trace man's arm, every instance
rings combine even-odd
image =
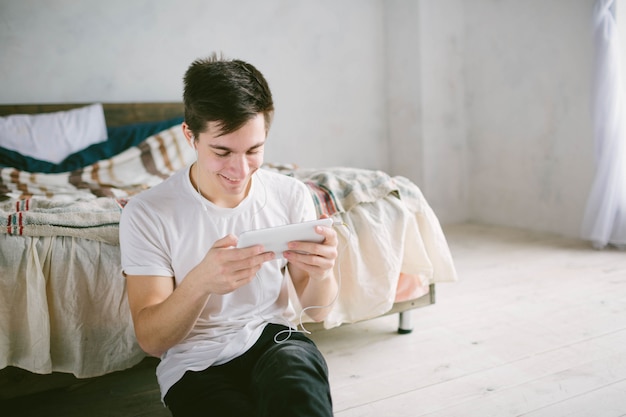
[[[182,341],[190,332],[205,306],[211,294],[224,294],[229,293],[248,283],[255,277],[263,262],[270,260],[274,255],[270,252],[262,253],[260,246],[241,249],[235,249],[237,238],[229,235],[214,244],[205,257],[196,267],[192,269],[179,286],[175,286],[174,277],[127,275],[127,293],[132,317],[138,342],[144,351],[153,356],[160,356],[167,350]]]
[[[197,288],[193,279],[184,279],[180,286],[174,287],[174,277],[128,275],[126,280],[128,299],[137,339],[142,349],[149,354],[154,356],[159,357],[168,349],[183,340],[192,328],[209,298],[210,294]]]

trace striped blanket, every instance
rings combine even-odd
[[[162,181],[174,172],[195,160],[195,154],[186,142],[179,124],[148,138],[137,146],[130,148],[114,157],[71,172],[52,174],[22,172],[12,168],[0,168],[0,201],[13,200],[22,200],[30,198],[43,198],[53,201],[69,201],[79,199],[93,199],[98,197],[127,198]]]
[[[118,226],[121,210],[126,200],[139,192],[159,183],[176,171],[191,163],[195,158],[195,154],[185,141],[180,125],[176,125],[111,158],[72,172],[51,174],[21,172],[12,168],[0,168],[0,232],[12,235],[37,236],[63,236],[80,237],[118,245]]]
[[[391,176],[383,171],[343,167],[316,169],[299,169],[291,165],[270,165],[271,169],[301,180],[308,186],[317,209],[318,214],[327,214],[331,216],[337,213],[347,213],[358,205],[366,203],[374,203],[391,195],[401,199],[409,211],[415,213],[424,211],[427,203],[419,187],[403,176]]]
[[[58,174],[46,174],[21,172],[11,168],[0,169],[0,232],[12,235],[35,236],[64,236],[79,237],[118,245],[118,225],[121,211],[128,198],[162,181],[176,171],[193,162],[196,156],[186,142],[181,127],[177,125],[158,134],[108,160],[104,160],[76,171]],[[392,177],[380,171],[351,168],[300,169],[292,165],[279,165],[267,164],[264,168],[280,172],[303,181],[308,187],[319,214],[329,214],[346,213],[358,204],[374,202],[392,195],[420,205],[423,198],[418,188],[407,180],[400,177]],[[417,205],[413,211],[420,209]]]

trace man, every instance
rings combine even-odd
[[[156,372],[163,400],[174,416],[332,416],[332,408],[326,363],[314,343],[299,332],[291,332],[285,324],[294,314],[288,300],[288,278],[303,307],[320,306],[306,311],[313,320],[323,320],[338,290],[333,268],[337,253],[337,236],[332,227],[318,227],[315,231],[325,238],[322,243],[292,242],[282,258],[264,251],[262,247],[236,248],[238,234],[248,230],[312,220],[316,217],[313,202],[305,185],[291,177],[260,169],[267,135],[274,111],[271,93],[265,78],[254,66],[240,60],[227,60],[214,56],[192,62],[184,77],[185,121],[182,125],[184,135],[197,153],[197,160],[191,166],[176,173],[162,183],[132,198],[124,209],[120,225],[120,242],[129,303],[138,342],[147,353],[162,358]]]

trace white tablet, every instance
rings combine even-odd
[[[254,230],[244,232],[239,236],[237,247],[242,248],[258,245],[262,245],[267,252],[274,252],[277,258],[283,258],[282,253],[288,249],[288,242],[295,241],[304,241],[321,243],[325,237],[315,232],[315,226],[324,226],[331,227],[334,221],[330,218],[316,220],[299,223]]]

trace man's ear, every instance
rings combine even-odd
[[[182,126],[183,133],[190,146],[196,150],[195,137],[192,132],[188,125],[184,122],[183,121]]]

